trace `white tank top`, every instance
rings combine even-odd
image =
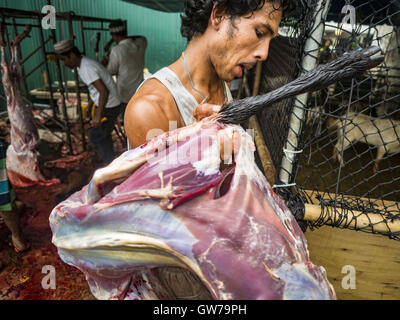
[[[196,120],[193,115],[193,111],[198,104],[199,104],[192,94],[185,88],[176,74],[172,70],[167,67],[164,67],[148,78],[144,80],[137,90],[139,90],[144,83],[150,79],[156,79],[160,81],[170,92],[174,98],[179,111],[183,119],[186,126],[193,124]],[[224,81],[225,89],[225,97],[229,102],[233,99],[229,88]],[[129,148],[129,141],[128,143],[128,150]]]

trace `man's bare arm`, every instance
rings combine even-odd
[[[92,121],[94,126],[97,126],[101,124],[101,115],[107,103],[109,94],[109,90],[101,79],[99,79],[92,83],[95,88],[99,91],[99,103],[98,108],[95,113],[94,117]]]

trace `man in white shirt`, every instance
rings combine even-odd
[[[118,44],[112,48],[107,67],[108,70],[111,75],[116,75],[117,79],[117,85],[118,93],[122,103],[124,112],[127,104],[136,91],[138,87],[143,81],[143,71],[145,64],[145,53],[147,46],[147,39],[142,36],[127,36],[127,31],[126,24],[121,20],[120,20],[110,23],[109,29],[113,40]],[[124,115],[123,113],[122,118],[123,120]]]
[[[91,144],[97,152],[105,164],[110,163],[114,158],[114,154],[113,143],[111,134],[116,120],[122,109],[121,102],[119,98],[116,85],[106,68],[96,61],[88,57],[82,55],[79,50],[74,44],[72,40],[63,40],[54,44],[54,49],[57,56],[62,62],[66,66],[72,69],[77,68],[79,76],[84,83],[88,86],[90,99],[91,99],[85,113],[85,118],[88,119],[94,102],[96,106],[95,114],[91,121],[92,127],[89,132],[89,139]]]

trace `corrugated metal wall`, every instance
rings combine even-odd
[[[145,35],[148,40],[148,48],[146,54],[146,66],[150,72],[154,72],[176,60],[186,45],[186,40],[180,36],[180,17],[178,13],[166,13],[153,10],[118,0],[52,0],[52,4],[57,10],[62,12],[73,11],[78,15],[115,19],[128,20],[128,35]],[[5,7],[29,11],[40,10],[47,4],[46,0],[0,0],[0,7]],[[21,46],[23,58],[40,44],[38,29],[34,28],[31,33],[32,37],[24,41]],[[86,52],[88,56],[95,57],[95,51],[96,31],[85,31],[86,43]],[[41,87],[41,70],[45,70],[44,66],[32,74],[27,80],[29,90]],[[25,69],[27,73],[44,60],[40,51],[26,62]],[[56,26],[57,40],[61,39],[61,33],[68,39],[68,28],[65,22],[57,21]],[[82,49],[82,41],[80,31],[79,22],[74,22],[75,40],[78,48]],[[102,51],[105,44],[110,38],[109,32],[101,32],[100,57],[102,57]],[[99,27],[100,23],[86,23],[85,26]],[[67,79],[73,79],[72,71],[67,70]],[[43,30],[45,39],[50,35],[50,30]],[[4,110],[4,101],[0,100],[0,111]],[[17,23],[29,23],[33,21],[17,20]],[[51,73],[55,74],[55,66],[51,64]],[[52,52],[52,47],[49,43],[47,50]],[[11,27],[9,37],[14,38]],[[24,27],[18,27],[18,32],[22,31]],[[108,22],[103,26],[108,29]],[[0,90],[4,96],[2,86]],[[53,80],[57,80],[53,75]]]

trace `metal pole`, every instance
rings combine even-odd
[[[295,101],[295,105],[290,118],[290,123],[288,135],[284,149],[284,154],[282,158],[281,169],[279,175],[279,179],[282,185],[276,185],[273,187],[286,187],[290,186],[293,168],[293,164],[295,160],[295,155],[300,151],[297,151],[298,141],[305,115],[304,106],[306,105],[309,93],[306,93],[298,96]],[[323,21],[327,16],[330,0],[319,0],[316,9],[317,14],[315,18],[312,31],[305,44],[305,52],[307,53],[302,62],[302,67],[305,72],[312,70],[317,65],[317,56],[320,44],[323,37],[324,29],[324,25]],[[324,2],[325,6],[323,7]]]
[[[109,29],[104,28],[88,27],[83,29],[85,30],[100,31],[109,31]]]
[[[15,23],[15,26],[19,26],[23,27],[30,26],[33,28],[38,28],[38,26],[37,25],[33,25],[28,23],[27,24],[23,24]],[[14,24],[12,23],[4,23],[9,26],[14,26]]]
[[[47,63],[47,59],[43,61],[33,69],[27,74],[23,76],[23,80],[26,81],[27,76],[28,77],[43,65]]]
[[[99,46],[101,37],[101,33],[99,32],[98,31],[96,35],[96,39],[95,52],[96,60],[99,61]]]
[[[28,97],[29,95],[29,91],[26,79],[28,77],[26,76],[25,75],[25,69],[23,63],[21,63],[21,70],[25,92],[25,96]],[[13,23],[13,27],[15,36],[16,38],[18,35],[17,27],[16,25],[16,21],[14,17],[12,19]],[[19,60],[22,61],[22,59],[21,46],[18,46],[17,51]]]
[[[21,64],[23,64],[37,52],[43,47],[40,45],[35,49],[21,61]],[[51,37],[49,37],[45,42],[44,40],[44,44],[47,44],[51,39]]]
[[[86,57],[86,50],[85,39],[84,30],[83,19],[80,20],[81,26],[81,31],[82,45],[83,53]]]
[[[59,34],[61,39],[64,39],[63,27],[63,23],[62,22],[58,24],[59,26]],[[63,65],[62,64],[63,77],[66,82],[67,82],[67,71],[65,66]],[[69,100],[69,92],[68,85],[66,85],[65,88],[66,95],[66,99]],[[62,9],[60,0],[58,2],[59,9],[58,7],[58,9],[61,13],[62,11]],[[50,3],[50,0],[49,1],[48,3]],[[73,41],[73,38],[72,39]]]
[[[74,68],[74,76],[76,88],[77,98],[77,106],[80,124],[81,130],[81,135],[83,146],[83,150],[85,151],[87,150],[86,145],[85,133],[83,117],[81,100],[79,83],[78,72],[77,68]],[[70,13],[68,21],[69,35],[70,40],[73,40],[74,35],[73,30],[72,17]]]
[[[55,63],[56,67],[56,71],[58,80],[58,84],[61,96],[62,104],[62,110],[64,119],[64,123],[69,149],[71,156],[73,153],[73,149],[72,145],[70,129],[68,119],[67,109],[65,99],[65,93],[62,76],[62,73],[59,60],[56,57]],[[56,33],[54,29],[50,29],[52,34],[53,46],[56,42]],[[52,5],[51,4],[50,0],[47,0],[48,5]]]
[[[65,93],[62,76],[60,64],[58,59],[55,60],[57,75],[59,88],[61,96],[62,104],[62,109],[64,120],[65,129],[66,131],[68,144],[71,156],[73,153],[72,142],[71,140],[69,124],[68,119],[67,109],[65,99]],[[56,42],[53,39],[54,43]]]
[[[48,86],[50,94],[50,104],[52,108],[53,112],[53,117],[57,119],[58,115],[58,110],[56,105],[54,102],[54,95],[52,85],[52,81],[49,68],[46,50],[44,38],[43,33],[43,31],[41,27],[41,19],[39,16],[38,20],[39,26],[40,24],[39,31],[39,37],[41,45],[40,48],[42,49],[41,51],[44,59],[46,63],[45,64],[45,70],[48,80]]]

